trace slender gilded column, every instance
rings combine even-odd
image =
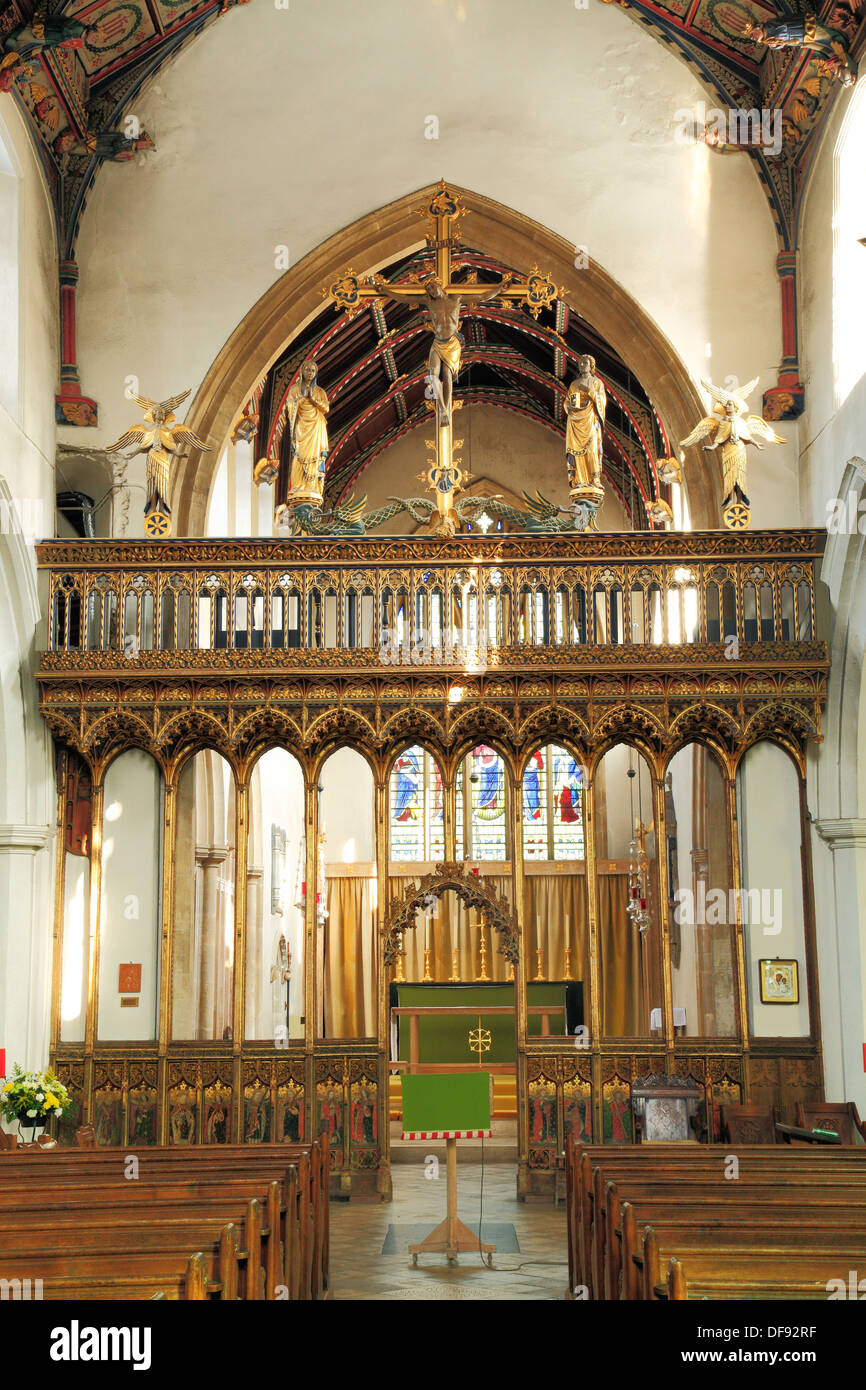
[[[731,868],[731,881],[736,906],[735,939],[735,954],[737,1015],[739,1036],[743,1054],[746,1091],[745,1099],[749,1099],[749,1037],[745,943],[741,907],[742,876],[740,855],[736,777],[725,774],[725,784],[728,813],[727,817]]]
[[[377,1177],[377,1190],[383,1199],[391,1199],[390,1162],[390,1070],[388,1065],[390,1045],[390,1022],[388,972],[384,962],[384,939],[382,928],[386,920],[389,900],[389,858],[390,854],[388,813],[389,797],[388,776],[383,779],[377,778],[375,788],[376,856],[377,872],[377,903],[373,918],[376,941],[376,996],[378,1000],[377,1039],[380,1062],[379,1071],[379,1112],[380,1162]]]
[[[668,1073],[673,1070],[674,1044],[672,985],[670,942],[668,922],[669,898],[664,778],[653,772],[653,796],[655,812],[657,881],[658,887],[658,930],[661,950],[663,1028],[666,1053],[668,1058]]]
[[[316,1109],[314,1052],[319,1021],[318,994],[318,929],[316,923],[316,895],[318,816],[318,771],[314,770],[311,781],[305,769],[305,883],[304,906],[305,956],[305,1054],[307,1058],[307,1121],[306,1132],[311,1141],[317,1137],[315,1122]]]
[[[161,937],[160,994],[158,1028],[158,1049],[160,1057],[165,1054],[170,1035],[172,990],[174,901],[174,872],[176,849],[176,817],[178,801],[176,781],[166,782],[164,796],[163,861],[162,865]]]
[[[454,862],[458,859],[456,843],[456,778],[462,775],[462,762],[460,762],[449,777],[443,765],[442,771],[443,781],[443,814],[444,858],[446,862]]]
[[[90,896],[90,907],[87,1004],[85,1027],[85,1053],[92,1053],[96,1037],[98,996],[102,867],[102,832],[104,793],[104,784],[101,780],[98,786],[94,784],[92,798]]]
[[[235,860],[233,994],[232,1028],[233,1052],[236,1056],[240,1055],[245,1034],[246,929],[247,917],[248,885],[247,871],[248,841],[247,829],[249,793],[247,785],[236,787],[235,804]]]
[[[598,861],[596,846],[596,791],[595,776],[585,785],[583,793],[586,894],[587,898],[587,920],[589,940],[590,1000],[590,1046],[596,1051],[601,1045],[603,1023],[601,981],[602,965],[599,946],[597,865]]]
[[[512,767],[512,792],[510,796],[511,822],[512,890],[513,903],[519,926],[519,958],[515,971],[516,995],[516,1019],[518,1052],[525,1052],[527,1035],[527,1007],[526,984],[531,975],[531,963],[528,957],[529,924],[525,922],[525,869],[523,855],[522,797],[514,790],[519,784],[514,767]]]
[[[62,984],[63,942],[63,928],[65,912],[65,771],[57,802],[57,829],[55,847],[55,890],[51,996],[50,1053],[53,1060],[60,1043]]]
[[[530,963],[528,957],[529,926],[525,921],[525,873],[523,855],[522,799],[516,763],[511,766],[512,791],[509,798],[512,875],[512,902],[518,926],[518,960],[514,968],[515,991],[515,1024],[517,1044],[517,1104],[519,1161],[518,1170],[518,1194],[522,1199],[528,1194],[530,1185],[529,1160],[529,1130],[527,1068],[527,1005],[526,984],[530,974]]]

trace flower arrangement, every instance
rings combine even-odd
[[[43,1125],[53,1115],[63,1115],[71,1106],[71,1099],[66,1088],[52,1071],[36,1072],[26,1072],[16,1063],[13,1077],[5,1081],[0,1090],[0,1115],[10,1121],[17,1120],[20,1126],[26,1127]]]

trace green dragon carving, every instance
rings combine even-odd
[[[306,503],[294,508],[289,521],[290,535],[298,537],[329,536],[363,536],[405,510],[418,524],[429,524],[436,513],[435,501],[424,497],[399,498],[390,496],[385,504],[367,513],[367,494],[358,499],[352,494],[331,511],[323,512]],[[454,513],[461,523],[475,523],[483,514],[509,521],[526,532],[545,533],[583,532],[592,518],[592,509],[582,504],[568,510],[552,502],[536,490],[534,497],[523,491],[526,510],[512,506],[499,496],[467,496],[454,501]]]

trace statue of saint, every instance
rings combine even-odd
[[[329,450],[327,419],[329,404],[327,394],[317,383],[317,365],[313,359],[307,359],[303,364],[298,378],[290,389],[287,406],[291,454],[290,489],[283,491],[283,507],[300,503],[320,507],[323,499],[326,461]]]
[[[428,356],[428,369],[440,422],[450,420],[451,414],[453,383],[459,372],[464,339],[458,328],[462,299],[460,294],[445,288],[440,277],[433,275],[424,282],[424,303],[434,335],[434,340]],[[374,282],[382,297],[398,302],[407,301],[414,304],[418,301],[418,291],[403,291],[393,287],[378,275]],[[507,274],[486,293],[472,296],[472,304],[479,304],[495,299],[512,281],[513,275]]]
[[[848,37],[842,31],[819,20],[815,12],[791,16],[786,16],[756,24],[750,20],[744,26],[743,35],[758,45],[765,45],[771,49],[799,48],[813,51],[820,67],[823,63],[825,75],[841,82],[842,86],[851,87],[857,82],[858,66],[850,54]]]
[[[578,362],[579,373],[570,384],[566,397],[565,406],[567,416],[566,449],[569,483],[572,490],[588,488],[602,491],[601,477],[603,452],[603,433],[606,410],[606,392],[602,381],[595,373],[595,359],[589,355],[582,355]]]

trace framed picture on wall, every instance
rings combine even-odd
[[[795,1004],[799,1002],[798,961],[794,959],[762,959],[758,961],[760,973],[761,1002],[769,1004]]]

